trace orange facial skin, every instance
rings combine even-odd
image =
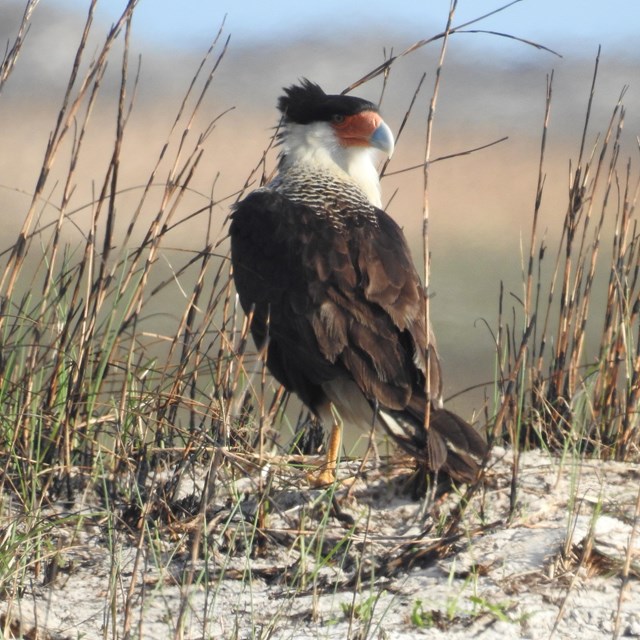
[[[370,139],[373,133],[383,121],[380,115],[372,111],[364,111],[355,115],[347,116],[341,116],[340,119],[334,119],[331,124],[335,131],[340,142],[344,146],[371,146]]]

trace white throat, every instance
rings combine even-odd
[[[381,193],[379,177],[375,162],[376,149],[369,147],[359,146],[345,147],[339,143],[329,123],[317,122],[306,125],[291,123],[287,125],[283,145],[283,151],[285,156],[283,170],[290,166],[307,163],[337,173],[345,174],[360,187],[369,201],[375,206],[381,208]]]

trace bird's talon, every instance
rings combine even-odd
[[[336,477],[334,470],[326,469],[316,469],[307,473],[307,480],[312,487],[317,488],[324,487],[335,483]]]

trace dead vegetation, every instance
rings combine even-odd
[[[271,382],[247,335],[247,323],[237,307],[226,257],[226,209],[241,193],[213,197],[215,183],[198,208],[184,205],[195,175],[202,170],[203,145],[225,113],[199,131],[193,124],[228,45],[222,30],[195,73],[145,184],[133,187],[119,173],[139,76],[130,63],[130,22],[137,3],[131,0],[94,55],[86,51],[96,6],[92,3],[63,98],[17,238],[1,253],[0,298],[0,583],[3,637],[151,637],[151,632],[173,637],[317,637],[323,624],[333,623],[337,637],[384,638],[388,615],[404,628],[466,633],[502,624],[521,633],[533,613],[519,602],[525,589],[532,590],[538,606],[553,591],[554,621],[544,629],[561,634],[578,581],[613,575],[615,608],[598,629],[615,634],[640,627],[637,612],[625,610],[626,594],[637,589],[638,491],[616,493],[611,487],[638,486],[635,468],[614,465],[638,461],[640,370],[640,261],[636,207],[639,185],[637,158],[623,159],[624,89],[607,124],[590,122],[591,106],[597,91],[597,62],[577,157],[571,162],[562,234],[558,241],[541,233],[539,215],[548,179],[544,160],[554,81],[549,77],[530,239],[523,253],[523,294],[502,293],[494,331],[496,382],[488,388],[484,419],[493,443],[512,445],[510,453],[497,449],[477,484],[425,504],[414,503],[402,494],[412,467],[387,456],[376,466],[345,458],[340,471],[355,483],[314,492],[304,485],[304,468],[315,460],[294,454],[297,409]],[[556,550],[556,556],[504,575],[498,592],[487,587],[498,565],[516,560],[482,551],[484,544],[509,545],[533,522],[546,495],[539,483],[555,498],[554,527],[539,544]],[[83,205],[74,200],[78,167],[91,151],[84,143],[97,102],[112,108],[115,136],[105,175],[95,176],[94,199]],[[0,90],[15,71],[37,2],[28,2],[22,23],[0,66]],[[269,147],[246,178],[245,189],[252,188],[269,172],[275,153]],[[182,251],[177,234],[197,223],[205,230],[200,248]],[[80,580],[95,595],[86,619],[71,611]],[[119,66],[119,91],[114,98],[103,90],[107,63]],[[598,525],[614,518],[622,540],[612,552]],[[402,56],[456,33],[454,2],[448,30],[403,52]],[[454,587],[429,604],[411,592],[430,592],[440,583]],[[541,447],[558,461],[541,463],[536,453],[520,454],[529,447]],[[361,80],[391,73],[396,55]],[[405,117],[419,117],[419,86]],[[437,126],[435,91],[427,130]],[[78,244],[65,241],[67,227],[83,238]],[[63,167],[65,180],[51,182],[52,171]],[[598,298],[599,277],[607,281],[604,299]],[[181,300],[168,310],[163,299]]]

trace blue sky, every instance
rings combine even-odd
[[[343,33],[359,27],[378,30],[383,43],[385,30],[404,30],[418,38],[431,35],[442,29],[449,5],[449,0],[372,0],[368,1],[326,0],[179,0],[141,0],[136,15],[136,30],[138,35],[151,40],[165,42],[168,48],[185,49],[205,46],[216,33],[223,17],[227,14],[226,31],[236,43],[282,39],[294,32],[322,37],[337,28]],[[561,51],[580,50],[591,56],[600,43],[606,51],[627,51],[635,55],[640,54],[640,0],[523,0],[513,6],[483,22],[480,28],[497,30],[536,41]],[[501,6],[504,2],[484,0],[459,0],[456,23],[479,16]],[[101,16],[111,20],[125,4],[124,0],[99,0],[98,5]],[[60,5],[85,11],[89,0],[54,0]],[[499,39],[487,38],[488,46],[500,46]]]

